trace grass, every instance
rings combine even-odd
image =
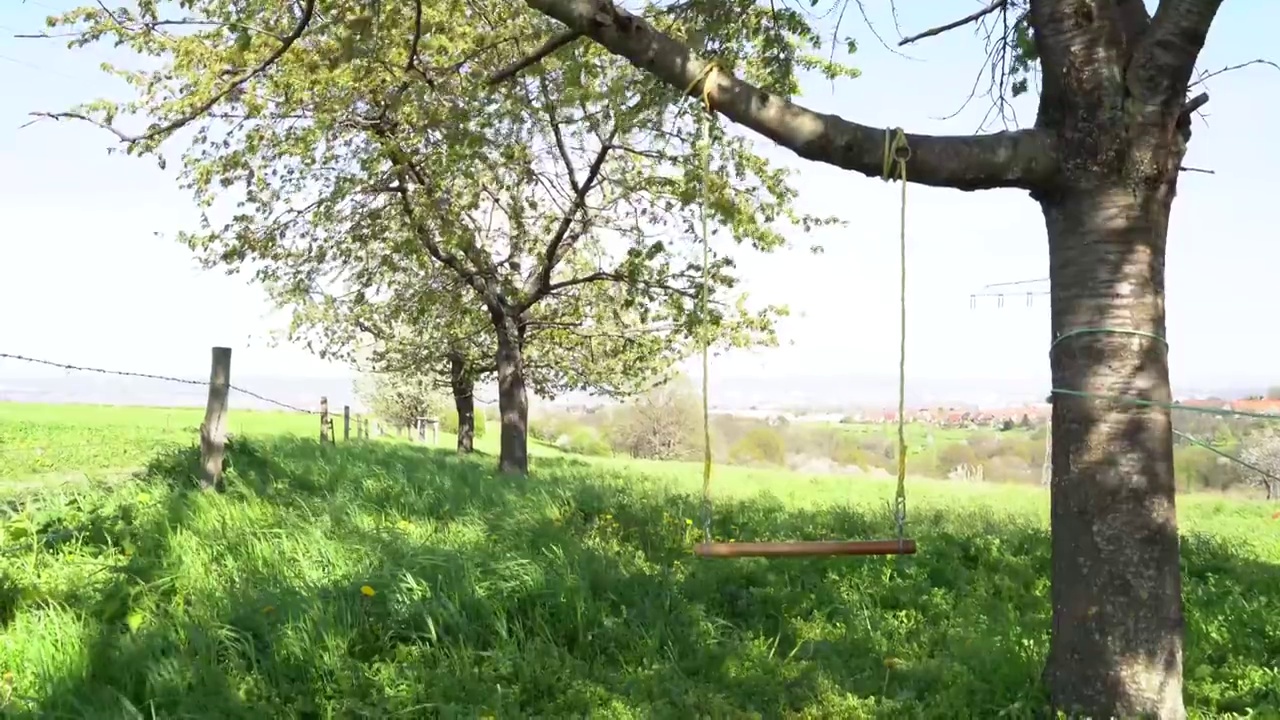
[[[496,479],[491,456],[462,460],[446,452],[395,442],[354,442],[323,448],[289,418],[238,412],[246,428],[229,451],[230,493],[218,496],[186,491],[196,458],[190,437],[131,430],[168,411],[0,408],[0,440],[20,436],[50,445],[91,437],[107,444],[67,459],[95,463],[80,480],[31,476],[9,486],[0,537],[0,714],[9,717],[135,718],[524,717],[659,718],[718,717],[1033,718],[1044,700],[1039,682],[1049,627],[1046,498],[1039,490],[912,481],[910,524],[922,547],[915,558],[721,562],[694,560],[688,550],[698,538],[697,465],[574,460],[538,446],[530,480]],[[1186,695],[1196,717],[1280,717],[1280,526],[1269,507],[1208,496],[1180,497],[1187,606]],[[879,536],[885,534],[892,483],[718,469],[716,534],[739,539]],[[143,459],[134,441],[150,452],[136,476],[116,472]]]

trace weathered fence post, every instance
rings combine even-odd
[[[343,405],[343,436],[344,442],[350,441],[351,420],[350,409],[350,405]]]
[[[231,348],[212,347],[212,361],[205,418],[200,430],[201,466],[200,488],[205,490],[222,488],[222,476],[226,437],[230,372]]]
[[[320,403],[320,440],[322,444],[329,441],[329,432],[330,422],[327,396],[322,396]]]

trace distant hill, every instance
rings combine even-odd
[[[712,375],[711,387],[712,407],[723,411],[777,409],[838,412],[859,408],[890,407],[896,403],[897,379],[892,376],[733,377]],[[75,372],[60,377],[0,378],[0,401],[64,404],[77,403],[174,407],[203,407],[207,392],[204,384],[182,384],[148,379]],[[1048,391],[1048,385],[1034,380],[971,380],[907,378],[907,404],[914,407],[958,406],[1003,407],[1043,401]],[[321,396],[327,396],[331,409],[338,410],[345,404],[360,412],[364,409],[354,391],[354,377],[305,377],[235,377],[232,384],[296,408],[318,409]],[[1208,397],[1238,398],[1263,391],[1264,386],[1225,384],[1174,388],[1178,398]],[[235,391],[230,398],[234,408],[273,409],[279,406]],[[602,401],[582,393],[570,393],[556,399],[553,404],[598,404]],[[481,405],[497,401],[495,388],[476,389]]]
[[[173,407],[203,407],[207,398],[207,386],[203,384],[184,384],[150,379],[83,373],[71,373],[64,377],[0,378],[0,401],[62,404],[73,403]],[[355,395],[352,378],[332,377],[314,378],[232,377],[233,385],[296,408],[318,411],[321,396],[327,396],[331,409],[340,410],[343,405],[351,405],[353,409],[364,409]],[[282,409],[278,405],[238,392],[231,392],[230,402],[233,408],[260,409]]]

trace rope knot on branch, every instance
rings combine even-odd
[[[906,182],[906,162],[911,158],[912,152],[904,131],[900,128],[886,129],[883,161],[882,180],[889,181],[894,179],[893,169],[896,163],[898,178]]]

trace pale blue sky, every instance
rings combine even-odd
[[[58,41],[13,39],[15,33],[39,31],[45,16],[73,5],[59,0],[6,0],[0,8],[0,303],[0,350],[76,363],[200,377],[213,344],[233,346],[237,375],[345,375],[296,348],[267,348],[266,335],[285,321],[244,278],[198,270],[189,251],[170,239],[195,219],[192,203],[152,161],[106,154],[113,138],[85,124],[44,122],[19,130],[30,110],[58,110],[104,92],[97,64],[114,56],[105,46],[70,52]],[[1280,337],[1272,331],[1273,287],[1279,266],[1280,145],[1266,129],[1280,113],[1280,72],[1257,66],[1209,80],[1208,126],[1198,122],[1188,165],[1213,169],[1216,175],[1184,174],[1173,216],[1168,263],[1169,338],[1174,385],[1235,379],[1280,381]],[[1016,295],[1000,310],[990,301],[971,311],[968,295],[986,283],[1047,276],[1047,245],[1038,207],[1021,191],[966,193],[912,186],[909,192],[909,372],[913,377],[953,380],[1000,378],[1047,380],[1048,301],[1040,296],[1031,309]],[[804,209],[849,219],[849,227],[820,235],[826,254],[810,256],[802,237],[791,254],[740,261],[757,299],[791,304],[794,316],[783,325],[784,348],[718,359],[713,372],[734,376],[765,374],[892,374],[897,364],[897,187],[777,152],[798,169]],[[886,51],[855,16],[845,23],[862,47],[854,59],[864,77],[836,84],[808,82],[802,103],[877,126],[900,125],[911,131],[964,133],[974,131],[986,105],[976,99],[967,112],[943,122],[964,100],[983,59],[981,41],[965,30],[921,42],[904,58]],[[1274,47],[1273,30],[1280,22],[1280,3],[1242,0],[1225,4],[1199,66],[1206,71],[1249,60]],[[908,32],[943,22],[977,4],[899,4],[902,27]],[[883,36],[897,39],[885,6],[875,19]],[[0,360],[0,377],[29,370]],[[1033,106],[1022,102],[1022,122],[1033,120]]]

